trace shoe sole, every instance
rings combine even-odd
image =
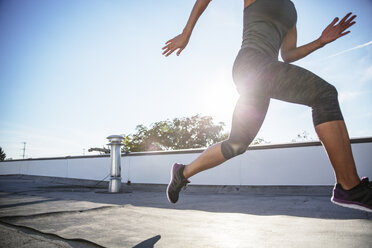
[[[169,188],[173,180],[174,172],[175,165],[174,164],[171,171],[170,180],[170,181],[167,187],[166,192],[167,198],[170,203],[174,204],[177,202],[173,202],[170,200],[169,193]]]
[[[338,202],[333,199],[331,199],[331,202],[337,205],[348,208],[355,209],[363,211],[372,212],[372,209],[370,209],[366,207],[364,207],[360,205],[353,203],[349,202],[351,203],[346,203]]]

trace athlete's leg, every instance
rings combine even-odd
[[[256,60],[253,56],[258,52],[251,53],[247,50],[241,50],[238,55],[235,64],[234,62],[233,76],[239,92],[241,96],[236,105],[233,116],[232,127],[229,139],[210,147],[206,150],[194,161],[190,165],[174,164],[171,173],[171,178],[166,191],[168,199],[171,203],[177,203],[180,190],[189,183],[188,178],[202,171],[216,166],[229,159],[246,151],[248,146],[256,135],[261,126],[267,111],[270,99],[266,94],[261,94],[263,85],[259,86],[257,79],[258,75],[257,70],[265,61]]]
[[[297,66],[280,62],[271,63],[270,72],[269,70],[265,79],[270,81],[270,93],[272,97],[281,100],[308,105],[312,107],[314,126],[319,137],[326,150],[335,172],[337,183],[341,184],[344,189],[349,189],[359,184],[360,181],[357,172],[351,149],[348,133],[340,109],[337,96],[337,89],[319,77],[309,71]]]
[[[346,127],[344,121],[332,121],[323,123],[316,126],[315,129],[326,150],[330,160],[334,168],[336,176],[337,183],[341,184],[344,189],[348,190],[359,184],[360,179],[357,173],[354,160],[351,149],[350,141]]]
[[[221,143],[223,142],[221,142],[209,147],[195,160],[191,163],[185,166],[183,173],[183,174],[185,178],[189,178],[194,175],[200,172],[214,167],[226,161],[221,151]]]
[[[233,157],[245,152],[248,146],[252,141],[258,132],[264,120],[268,107],[270,99],[266,97],[255,97],[242,95],[236,105],[233,116],[231,132],[228,140],[214,145],[205,150],[197,159],[190,164],[185,166],[183,173],[186,179],[198,173],[216,166]]]
[[[184,172],[185,177],[188,178],[202,171],[218,165],[225,161],[246,151],[247,147],[252,141],[261,127],[267,111],[270,99],[263,90],[265,87],[264,83],[259,80],[260,71],[267,61],[262,58],[261,54],[254,50],[247,49],[243,49],[239,51],[233,67],[233,78],[238,90],[240,97],[236,105],[233,115],[231,132],[228,140],[217,144],[209,148],[205,151],[194,161],[185,167]]]

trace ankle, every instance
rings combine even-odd
[[[182,173],[185,179],[188,179],[188,174],[189,176],[188,171],[188,167],[186,164],[183,169],[183,172]]]
[[[336,182],[339,183],[344,190],[349,190],[355,187],[360,184],[360,180],[358,179],[359,180],[346,181],[340,182]]]

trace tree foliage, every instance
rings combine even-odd
[[[251,145],[256,145],[269,144],[272,142],[268,141],[267,142],[264,138],[260,138],[259,137],[255,138],[252,142]]]
[[[296,137],[292,139],[292,142],[302,142],[313,141],[313,139],[307,131],[303,131],[303,132],[299,134],[298,133]]]
[[[176,118],[171,121],[169,120],[157,122],[153,123],[149,128],[143,125],[137,125],[135,134],[123,135],[124,139],[124,145],[123,150],[126,152],[153,151],[160,150],[173,150],[193,148],[199,148],[206,147],[226,139],[228,135],[223,133],[223,128],[225,124],[222,122],[214,125],[212,117],[196,115],[190,117]]]
[[[6,157],[6,155],[2,148],[0,146],[0,161],[4,161]]]

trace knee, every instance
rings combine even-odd
[[[326,109],[330,106],[334,105],[337,103],[338,105],[338,92],[336,88],[333,85],[326,83],[315,90],[313,97],[312,104],[309,105],[314,109],[321,109],[325,108]]]
[[[336,87],[330,84],[326,87],[325,94],[332,98],[336,98],[336,100],[338,96],[338,92],[336,88]]]
[[[223,155],[225,158],[227,160],[236,156],[242,154],[247,150],[248,144],[241,142],[233,142],[230,140],[226,140],[222,142],[221,148]]]
[[[326,84],[321,87],[320,87],[318,95],[316,100],[318,104],[325,104],[329,102],[330,101],[338,101],[338,92],[335,86],[334,86],[330,84]]]
[[[318,125],[325,122],[337,120],[343,120],[343,118],[339,104],[338,99],[338,94],[337,89],[332,85],[328,84],[323,86],[313,106],[313,118],[314,126]]]

